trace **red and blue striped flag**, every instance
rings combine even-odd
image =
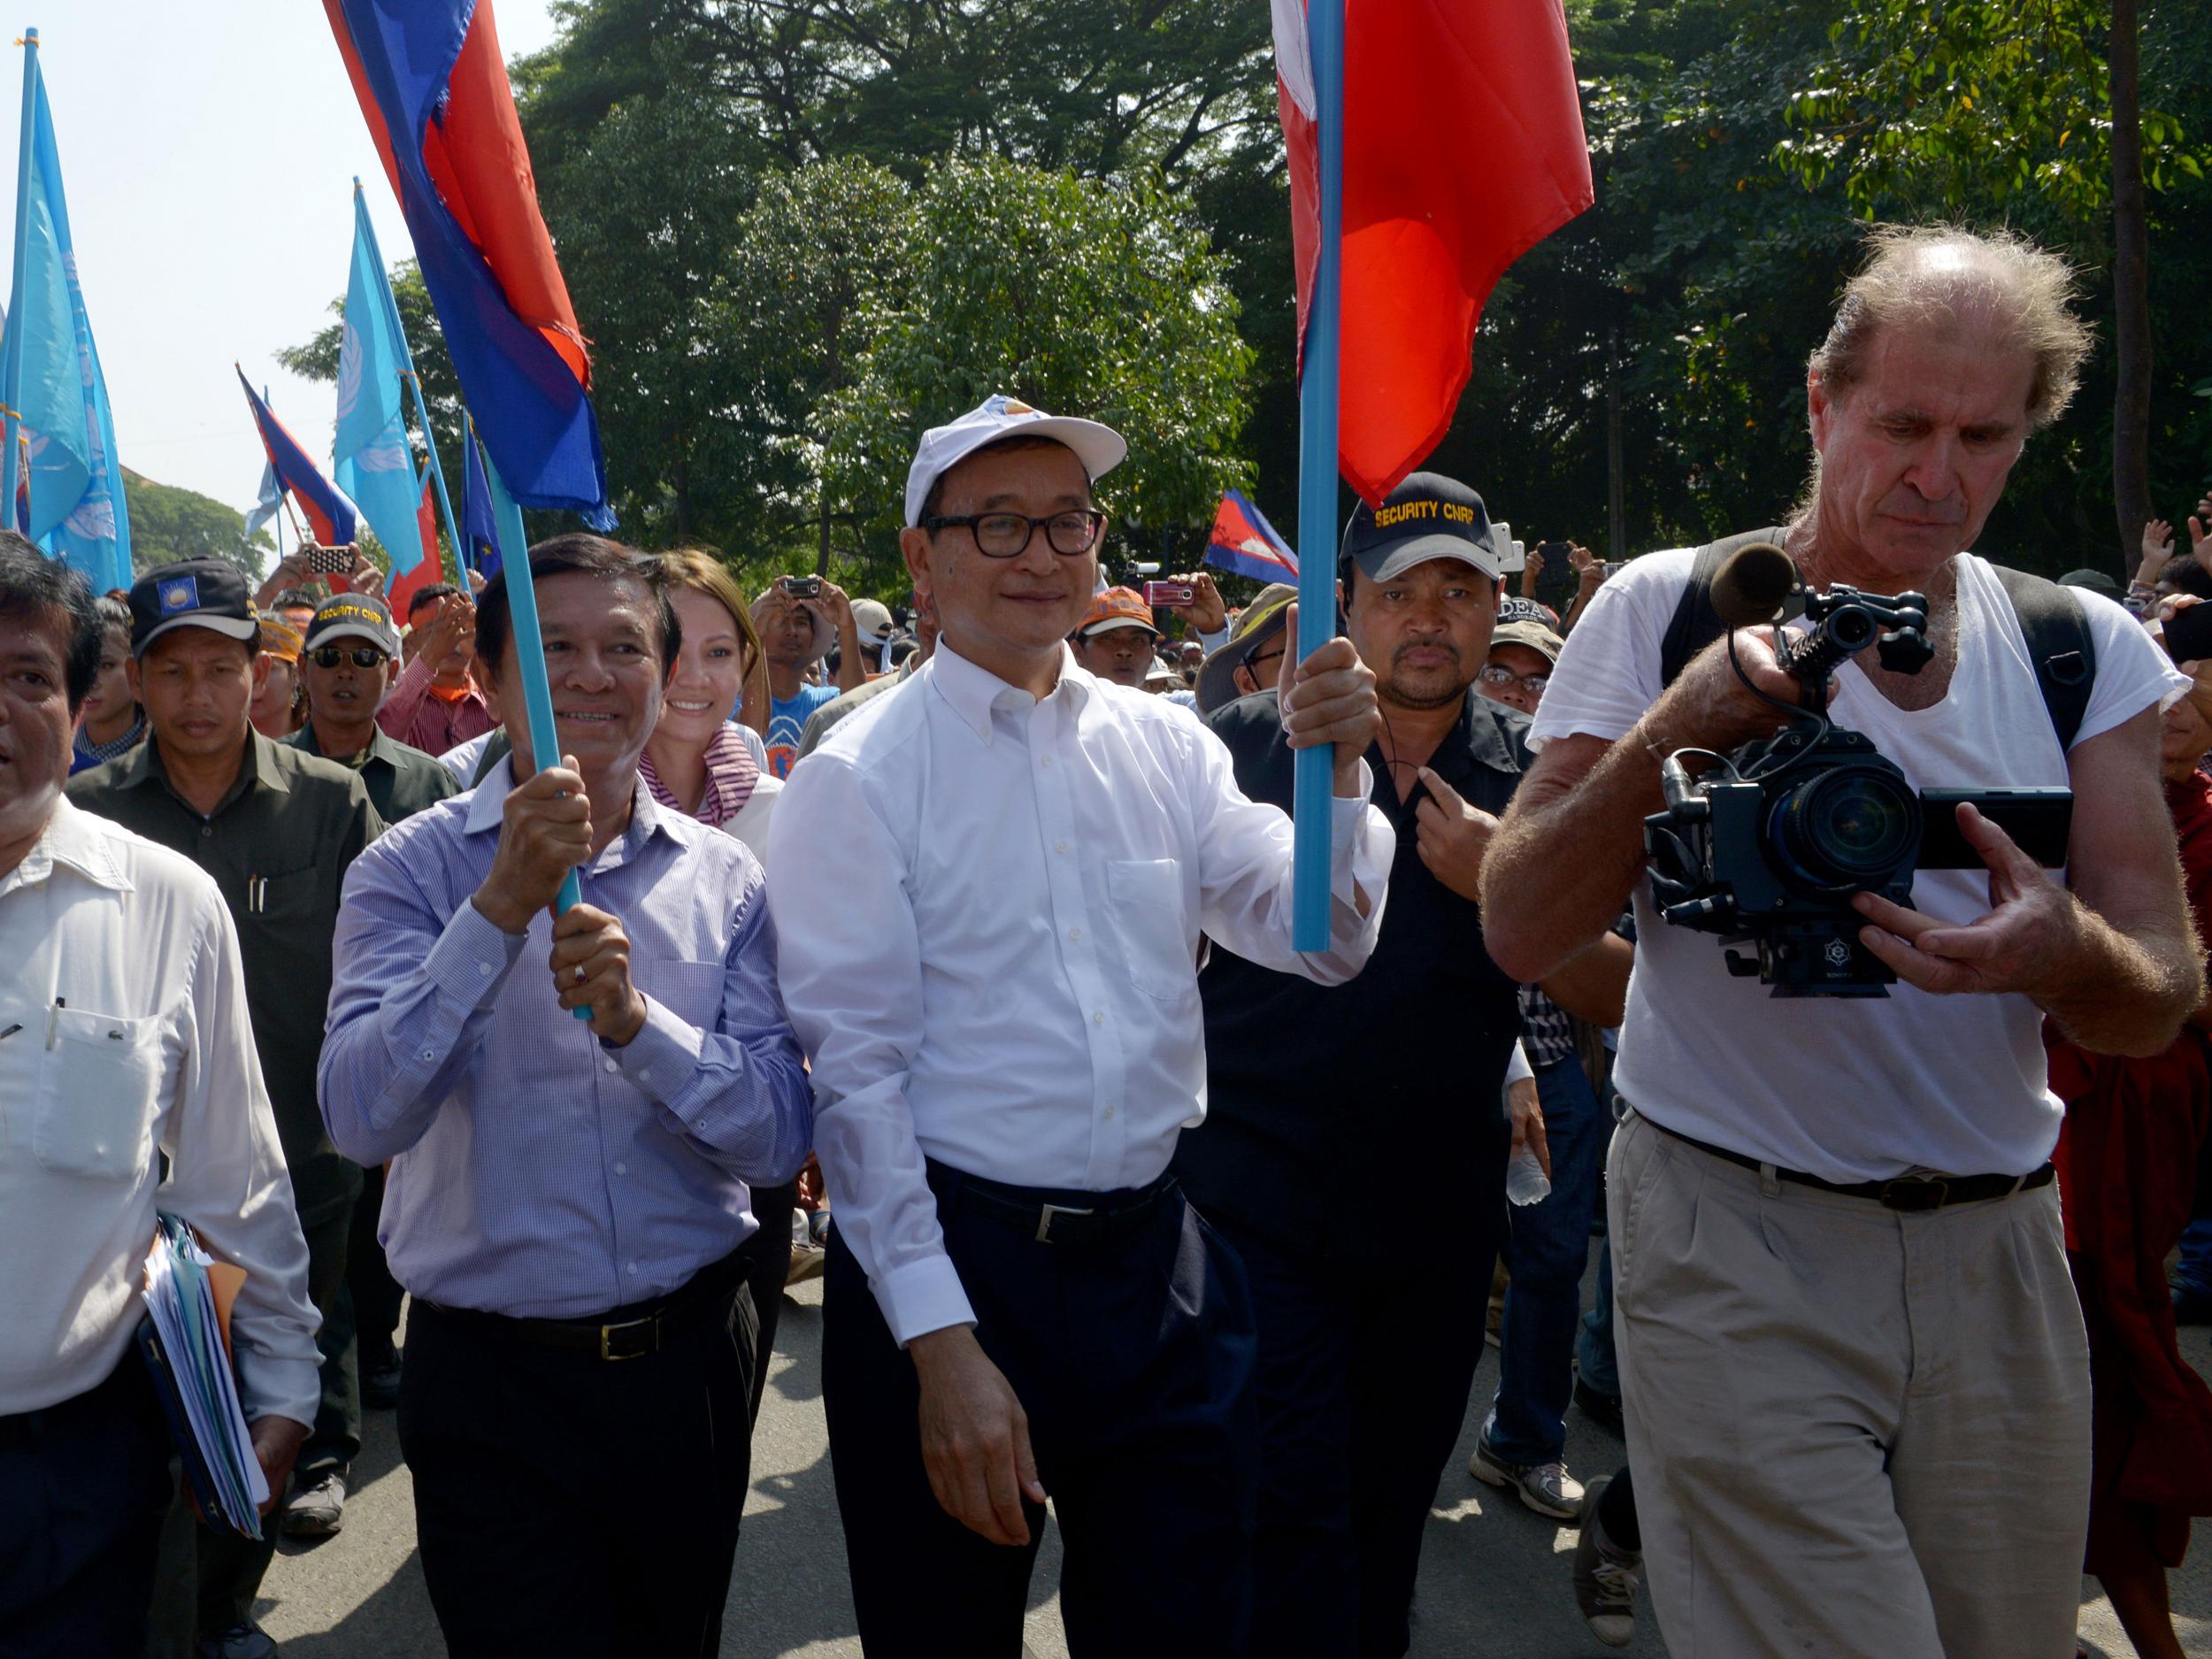
[[[538,206],[531,165],[497,40],[490,0],[324,0],[326,11],[369,127],[400,203],[465,396],[495,465],[515,500],[525,506],[578,511],[597,528],[611,528],[600,437],[590,397],[588,354]]]
[[[1298,580],[1298,557],[1253,503],[1240,491],[1231,490],[1224,495],[1210,539],[1204,562],[1264,583],[1285,582],[1294,585]]]
[[[307,453],[249,384],[240,368],[239,376],[279,486],[293,495],[318,542],[326,546],[342,546],[357,539],[357,511],[353,503],[322,474]]]

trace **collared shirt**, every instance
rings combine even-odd
[[[87,1392],[121,1362],[143,1310],[138,1294],[159,1208],[187,1218],[216,1256],[247,1269],[232,1328],[247,1417],[275,1414],[311,1425],[319,1396],[316,1315],[306,1296],[307,1254],[250,1028],[238,940],[214,882],[188,862],[63,800],[25,859],[0,879],[0,1260],[7,1275],[0,1330],[0,1417],[35,1410]],[[171,1164],[163,1183],[157,1146]]]
[[[911,656],[903,664],[822,704],[807,717],[797,749],[797,758],[805,758],[816,750],[833,727],[868,703],[903,683],[921,664]]]
[[[699,803],[688,815],[736,837],[764,864],[775,801],[783,782],[764,770],[753,752],[758,735],[733,722],[725,722],[710,741],[704,756],[705,780]],[[639,758],[639,778],[660,805],[680,812],[684,809],[657,776],[649,752]]]
[[[365,750],[336,762],[358,773],[380,817],[388,826],[463,790],[464,785],[434,757],[392,738],[380,727],[372,726],[373,735]],[[281,741],[311,756],[322,756],[312,719]]]
[[[251,731],[239,776],[211,813],[204,816],[173,789],[162,764],[157,740],[150,740],[125,757],[69,780],[67,795],[79,804],[183,855],[213,876],[234,918],[242,949],[254,1036],[303,1221],[310,1225],[340,1212],[360,1191],[362,1172],[331,1145],[315,1103],[316,1067],[331,981],[331,944],[346,867],[384,828],[360,778],[337,763],[313,757]]]
[[[1180,1129],[1203,1119],[1208,1097],[1196,965],[1201,931],[1281,972],[1337,983],[1358,972],[1374,945],[1394,841],[1389,824],[1361,798],[1332,802],[1330,949],[1307,956],[1291,949],[1292,824],[1279,810],[1250,803],[1234,785],[1227,751],[1194,720],[1155,697],[1095,680],[1064,651],[1057,686],[1041,701],[983,671],[942,641],[910,684],[845,720],[785,787],[774,827],[769,882],[783,941],[782,987],[795,1025],[813,1058],[819,1156],[836,1205],[838,1232],[856,1253],[899,1341],[974,1317],[943,1245],[923,1157],[1012,1184],[1103,1191],[1140,1186],[1165,1170]],[[1363,919],[1354,904],[1355,881],[1371,903]]]
[[[1282,974],[1220,940],[1201,977],[1210,1110],[1206,1126],[1178,1147],[1175,1171],[1202,1212],[1226,1214],[1284,1247],[1376,1266],[1406,1248],[1437,1250],[1502,1225],[1502,1175],[1510,1137],[1497,1102],[1518,1025],[1517,988],[1486,953],[1479,906],[1447,887],[1421,859],[1415,826],[1426,784],[1399,799],[1379,747],[1370,751],[1373,809],[1398,829],[1389,909],[1366,968],[1348,985],[1325,987]],[[1459,718],[1427,764],[1473,807],[1502,815],[1528,764],[1526,717],[1469,691]],[[1256,693],[1216,709],[1207,723],[1232,756],[1237,783],[1256,800],[1290,803],[1294,766],[1271,693]],[[1378,1230],[1363,1216],[1315,1202],[1340,1185],[1377,1135],[1391,1169],[1391,1226]]]
[[[447,697],[434,689],[432,667],[419,657],[406,664],[376,714],[378,724],[393,737],[436,758],[465,741],[489,732],[498,724],[472,680],[459,697]]]
[[[758,864],[737,840],[659,805],[636,784],[630,825],[581,874],[582,901],[618,916],[630,941],[633,979],[647,1000],[647,1024],[626,1046],[605,1046],[559,1004],[547,964],[552,918],[541,910],[524,936],[503,933],[468,902],[490,872],[512,782],[511,759],[503,759],[480,787],[416,815],[371,848],[349,875],[320,1080],[323,1108],[336,1143],[364,1163],[391,1160],[380,1233],[396,1279],[415,1294],[445,1305],[532,1317],[582,1317],[671,1291],[739,1246],[753,1229],[748,1183],[774,1186],[791,1179],[808,1152],[811,1123],[803,1059],[776,994],[776,943]]]
[[[146,738],[148,728],[146,718],[142,710],[128,729],[119,736],[104,743],[92,743],[85,728],[80,727],[73,742],[71,774],[83,771],[123,756]]]

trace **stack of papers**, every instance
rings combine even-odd
[[[150,1311],[137,1335],[184,1464],[187,1480],[202,1516],[210,1524],[256,1540],[261,1536],[259,1508],[270,1495],[241,1406],[227,1343],[229,1302],[243,1276],[235,1269],[213,1263],[183,1219],[162,1213],[148,1259],[143,1299]]]

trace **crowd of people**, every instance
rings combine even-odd
[[[1300,660],[1297,592],[1271,586],[1234,607],[1204,571],[1148,592],[1107,580],[1097,488],[1128,449],[1110,427],[997,396],[922,436],[905,482],[907,602],[896,610],[810,575],[747,592],[721,557],[561,534],[527,551],[540,638],[518,640],[506,575],[417,588],[396,617],[365,560],[325,585],[295,556],[258,588],[220,558],[167,564],[108,596],[0,532],[0,1245],[17,1287],[0,1349],[0,1655],[273,1655],[252,1612],[276,1537],[338,1532],[365,1408],[396,1408],[426,1588],[450,1653],[717,1653],[784,1287],[823,1279],[823,1395],[858,1632],[870,1655],[1017,1655],[1048,1500],[1065,1543],[1061,1607],[1076,1651],[1389,1656],[1409,1651],[1424,1526],[1466,1417],[1497,1279],[1499,1368],[1469,1472],[1577,1532],[1562,1582],[1601,1642],[1627,1644],[1647,1589],[1673,1652],[2008,1659],[2066,1652],[2085,1565],[2147,1657],[2178,1655],[2164,1582],[2212,1499],[2212,1396],[2177,1352],[2175,1320],[2212,1317],[2212,665],[2170,649],[2212,585],[2205,501],[2183,559],[2154,523],[2132,588],[2084,572],[2028,589],[1970,551],[2022,447],[2066,405],[2087,347],[2062,264],[2012,236],[1882,232],[1808,367],[1811,484],[1770,529],[1808,587],[1924,594],[1932,660],[1916,674],[1867,654],[1837,670],[1825,708],[1924,787],[2071,787],[2070,846],[2053,869],[1970,806],[1957,823],[1980,868],[1920,870],[1909,902],[1860,893],[1858,945],[1895,983],[1881,996],[1778,1000],[1653,903],[1643,819],[1800,706],[1782,624],[1732,628],[1713,611],[1713,543],[1609,565],[1566,542],[1573,595],[1554,610],[1475,488],[1418,472],[1344,528],[1333,638]],[[238,1396],[271,1498],[257,1539],[199,1517],[134,1333],[157,1211],[246,1274],[229,1317]],[[1301,750],[1327,757],[1326,944],[1293,942],[1293,776]],[[1571,1409],[1624,1440],[1620,1465],[1584,1482],[1564,1460]],[[523,664],[542,654],[561,752],[534,752]],[[1379,1150],[1393,1168],[1386,1231],[1361,1195]]]

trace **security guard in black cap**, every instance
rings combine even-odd
[[[1257,1320],[1263,1443],[1252,1652],[1282,1655],[1402,1655],[1423,1524],[1459,1433],[1483,1340],[1482,1316],[1502,1224],[1509,1131],[1497,1102],[1517,1025],[1516,987],[1485,954],[1475,894],[1486,841],[1528,762],[1525,718],[1473,692],[1495,618],[1502,565],[1480,496],[1457,481],[1425,472],[1410,477],[1377,509],[1359,506],[1346,531],[1339,571],[1349,636],[1377,678],[1386,731],[1369,756],[1376,806],[1394,818],[1399,839],[1379,941],[1366,969],[1346,985],[1325,988],[1263,969],[1217,948],[1202,978],[1209,1072],[1208,1122],[1182,1140],[1174,1167],[1194,1202],[1236,1246],[1248,1265]],[[1209,717],[1248,795],[1290,807],[1294,766],[1271,692],[1232,702]],[[1627,957],[1595,946],[1547,985],[1562,1003],[1604,1024],[1617,1020]],[[1364,1225],[1371,1205],[1352,1200],[1370,1174],[1397,1195],[1386,1235]]]

